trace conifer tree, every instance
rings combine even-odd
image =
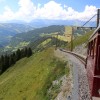
[[[1,56],[0,59],[0,75],[2,72],[2,65]]]
[[[16,55],[14,51],[12,55],[13,59],[13,64],[17,63],[16,62]]]
[[[12,55],[14,54],[10,55],[9,60],[9,64],[11,67],[14,63],[15,65],[15,57]]]
[[[16,61],[20,60],[21,58],[21,52],[19,48],[16,52]]]
[[[28,50],[27,47],[25,47],[24,52],[24,57],[27,57]]]
[[[30,57],[32,54],[32,49],[30,48],[28,48],[27,53],[27,57]]]
[[[9,66],[9,56],[7,56],[7,53],[4,57],[3,66],[3,71],[5,71]]]

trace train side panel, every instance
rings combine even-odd
[[[91,40],[90,42],[89,40],[88,54],[87,59],[87,63],[86,67],[87,73],[89,84],[90,89],[91,93],[91,95],[96,97],[100,97],[99,91],[100,89],[100,37],[98,33],[97,31],[97,33]]]
[[[89,56],[87,59],[87,70],[86,68],[87,72],[88,80],[91,93],[92,96],[93,87],[93,83],[94,71],[94,67],[92,67],[96,64],[95,63],[92,58],[92,57]]]
[[[95,67],[94,77],[93,86],[93,91],[92,91],[94,96],[99,97],[100,97],[100,34],[98,33],[99,34],[98,37],[97,49],[96,56],[97,58],[95,59],[97,59],[94,67]]]

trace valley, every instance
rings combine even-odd
[[[70,68],[71,66],[68,62],[66,57],[63,55],[59,53],[59,48],[63,48],[69,50],[70,50],[71,46],[70,41],[71,43],[71,38],[68,33],[68,31],[72,32],[71,30],[72,28],[68,26],[52,25],[54,26],[50,26],[41,28],[37,28],[33,30],[26,32],[15,34],[11,39],[8,45],[5,46],[0,48],[1,50],[1,55],[3,54],[7,54],[9,55],[15,52],[19,49],[23,51],[23,48],[27,47],[31,47],[33,54],[33,55],[27,58],[27,57],[22,58],[15,63],[15,64],[8,68],[5,72],[0,75],[0,99],[3,100],[13,100],[14,97],[16,97],[15,100],[55,100],[60,97],[65,99],[66,97],[70,95],[69,92],[70,92],[72,88],[71,83],[72,85],[72,73]],[[78,51],[77,48],[84,43],[85,43],[93,31],[91,31],[88,29],[78,29],[74,26],[73,41],[73,49]],[[84,45],[83,49],[86,48]],[[66,86],[68,85],[69,87]]]
[[[2,46],[8,45],[11,39],[14,35],[18,34],[29,31],[29,30],[33,30],[34,28],[33,27],[26,24],[27,25],[23,24],[11,23],[0,23],[0,45],[4,45]]]

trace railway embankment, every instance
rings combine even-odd
[[[73,53],[74,52],[78,54],[80,54],[86,56],[87,54],[87,48],[85,43],[82,44],[77,46],[73,49]]]

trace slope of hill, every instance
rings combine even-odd
[[[19,24],[13,23],[0,23],[0,44],[5,45],[9,42],[13,35],[14,36],[16,34],[24,32],[26,32],[33,29],[34,28],[28,25]]]
[[[10,68],[0,76],[0,99],[3,100],[49,100],[50,98],[47,94],[48,89],[49,89],[52,83],[52,81],[60,77],[65,74],[69,75],[67,74],[70,72],[65,73],[66,71],[64,70],[68,70],[68,67],[64,67],[66,66],[66,63],[54,57],[53,50],[53,48],[51,48],[47,49],[43,50],[45,51],[39,52],[35,54],[29,58],[26,58],[22,59],[15,64],[15,65]],[[57,95],[57,90],[54,94],[53,92],[53,97]],[[56,87],[55,88],[56,90]]]
[[[35,37],[35,39],[40,36],[40,35],[44,33],[45,34],[50,34],[56,32],[60,32],[64,31],[64,26],[54,25],[52,26],[45,27],[41,28],[38,28],[28,32],[15,35],[12,39],[11,42],[14,41],[26,41],[33,40]]]
[[[93,31],[94,30],[90,31],[84,34],[85,35],[78,36],[73,39],[73,49],[77,46],[84,44],[82,43],[87,43],[90,36],[93,32]],[[67,46],[67,48],[71,49],[70,48],[71,44],[70,42]]]
[[[19,48],[22,48],[26,46],[32,46],[30,47],[35,48],[40,42],[40,41],[42,42],[48,38],[53,38],[51,37],[57,38],[61,41],[60,42],[62,41],[63,43],[63,39],[66,43],[67,41],[67,39],[64,34],[65,30],[65,26],[56,25],[52,25],[54,26],[51,26],[40,28],[35,29],[28,32],[18,34],[13,37],[12,38],[9,45],[6,46],[3,51],[5,52],[10,51],[15,51]],[[89,29],[78,29],[77,31],[75,27],[74,31],[74,35],[75,37],[84,35],[88,30],[89,32]],[[57,36],[58,33],[58,38]],[[64,44],[65,46],[65,43]]]
[[[54,25],[52,26],[50,26],[36,29],[26,32],[18,34],[17,34],[11,38],[9,45],[7,45],[4,49],[4,51],[12,50],[16,50],[17,48],[21,48],[26,46],[30,44],[31,43],[33,43],[39,40],[43,40],[44,36],[45,38],[50,37],[52,36],[52,34],[52,33],[59,32],[61,33],[59,34],[63,34],[64,28],[64,26]],[[48,35],[48,36],[44,34],[51,34],[51,35]]]

